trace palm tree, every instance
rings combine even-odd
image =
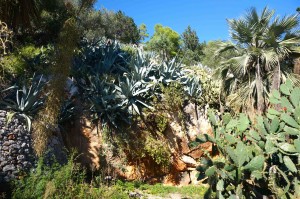
[[[233,42],[222,42],[215,54],[220,56],[223,51],[234,50],[239,55],[228,60],[222,62],[218,70],[220,75],[223,80],[223,89],[227,92],[229,103],[235,105],[239,108],[244,107],[249,108],[249,106],[256,108],[259,114],[263,113],[268,103],[268,96],[270,91],[274,89],[278,89],[281,82],[289,78],[295,83],[300,83],[300,79],[291,73],[292,69],[288,60],[292,54],[300,53],[300,49],[296,47],[300,40],[298,31],[294,30],[299,26],[298,14],[281,18],[278,16],[274,18],[274,10],[270,10],[266,7],[259,15],[255,8],[251,8],[243,18],[227,20],[231,31],[230,33]]]

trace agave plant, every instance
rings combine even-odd
[[[199,78],[195,76],[188,78],[184,86],[184,90],[188,96],[191,101],[195,104],[195,111],[197,119],[198,120],[197,102],[197,101],[200,97],[202,93],[201,87],[200,83],[201,83]]]
[[[78,55],[74,60],[73,68],[75,75],[79,75],[81,79],[83,74],[88,76],[98,74],[96,75],[108,74],[113,72],[120,73],[127,71],[127,54],[121,51],[120,47],[118,43],[114,41],[111,43],[105,43],[102,41],[95,43],[90,43],[87,41],[82,41],[82,46],[81,50]]]
[[[164,85],[169,85],[169,83],[170,83],[177,80],[183,75],[182,71],[182,67],[181,64],[176,61],[176,58],[174,58],[168,62],[164,62],[158,66],[157,67],[155,75],[155,80],[154,77],[151,77],[151,78],[154,82],[161,83]]]
[[[109,83],[106,78],[101,80],[98,76],[90,78],[90,85],[87,87],[85,89],[84,95],[86,99],[88,99],[91,104],[89,109],[93,116],[93,121],[96,122],[100,121],[102,125],[111,124],[116,128],[118,127],[116,121],[120,119],[128,123],[127,114],[119,98],[118,92],[119,88],[115,85],[113,83]]]
[[[68,121],[74,117],[75,115],[75,107],[72,101],[73,100],[68,100],[64,102],[61,108],[59,117],[58,122],[59,120],[59,124],[63,124],[67,121]]]
[[[149,89],[150,88],[145,88],[141,85],[144,84],[140,81],[135,81],[125,76],[123,82],[120,78],[119,83],[119,89],[120,94],[119,96],[122,101],[122,105],[125,105],[128,109],[131,114],[134,114],[134,110],[137,114],[141,115],[141,105],[148,108],[152,109],[152,107],[143,102],[143,95],[146,95]]]
[[[4,100],[0,102],[0,106],[5,110],[12,111],[12,114],[10,114],[10,118],[11,120],[13,116],[17,115],[24,118],[25,119],[27,123],[28,131],[30,131],[31,127],[31,117],[41,108],[44,103],[46,97],[42,95],[43,87],[44,87],[46,83],[43,79],[43,76],[40,76],[39,80],[35,81],[36,78],[33,78],[32,81],[31,85],[28,89],[25,85],[20,90],[18,86],[13,86],[4,90],[5,91],[17,90],[16,91],[15,99],[12,99],[8,97],[3,99]]]
[[[145,84],[146,82],[147,84],[150,80],[151,72],[152,74],[155,65],[152,59],[152,55],[150,54],[148,54],[138,49],[137,54],[132,60],[130,63],[129,67],[130,69],[130,75],[132,79],[136,81],[140,81]]]

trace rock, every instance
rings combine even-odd
[[[14,134],[10,134],[7,136],[9,140],[13,140],[17,138],[16,137]]]
[[[202,147],[200,148],[196,148],[198,149],[192,150],[192,151],[188,153],[188,156],[192,157],[193,159],[198,160],[203,154],[203,152]]]
[[[194,169],[195,170],[190,171],[190,174],[191,184],[196,185],[202,184],[201,183],[201,182],[197,180],[199,173],[199,171],[198,171]]]
[[[191,182],[190,175],[188,171],[184,172],[181,172],[180,176],[181,174],[181,178],[179,184],[179,185],[184,186],[189,185]]]
[[[18,155],[17,158],[17,160],[21,160],[25,159],[25,156],[23,155]]]
[[[3,167],[3,172],[11,171],[15,170],[15,166],[13,165],[7,165]]]
[[[4,151],[8,151],[9,149],[9,147],[7,146],[3,146],[2,149]]]
[[[191,167],[196,167],[197,165],[197,164],[196,160],[189,156],[185,155],[183,155],[182,157],[181,155],[181,160],[186,164]]]
[[[0,166],[3,167],[8,164],[8,161],[1,161],[1,162]]]

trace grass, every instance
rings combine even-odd
[[[147,184],[140,182],[137,181],[133,182],[126,182],[118,181],[116,185],[118,187],[122,187],[123,192],[124,191],[135,191],[137,190],[144,193],[144,194],[148,194],[156,196],[166,197],[171,194],[180,194],[182,198],[183,197],[193,198],[196,199],[203,198],[204,195],[207,189],[206,187],[198,185],[192,185],[179,187],[173,186],[166,186],[162,184],[158,183],[154,185]]]
[[[116,181],[114,185],[109,186],[105,185],[104,181],[97,177],[91,182],[87,182],[86,173],[80,166],[74,162],[75,156],[72,154],[67,164],[63,165],[54,164],[50,166],[45,165],[41,157],[36,169],[21,179],[13,182],[12,198],[39,198],[44,199],[51,198],[58,199],[62,198],[67,199],[74,199],[78,198],[89,199],[97,198],[104,199],[129,199],[129,192],[136,192],[141,193],[144,197],[146,199],[148,195],[166,197],[171,194],[180,194],[181,197],[195,198],[196,199],[202,198],[206,189],[202,186],[187,186],[181,187],[165,186],[161,184],[150,185],[139,181],[130,182]]]

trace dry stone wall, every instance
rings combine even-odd
[[[8,182],[12,179],[18,178],[24,172],[28,171],[35,163],[36,158],[35,157],[32,148],[32,141],[30,133],[25,129],[27,129],[25,123],[21,119],[16,117],[8,124],[6,119],[7,113],[6,111],[0,110],[0,184]]]

